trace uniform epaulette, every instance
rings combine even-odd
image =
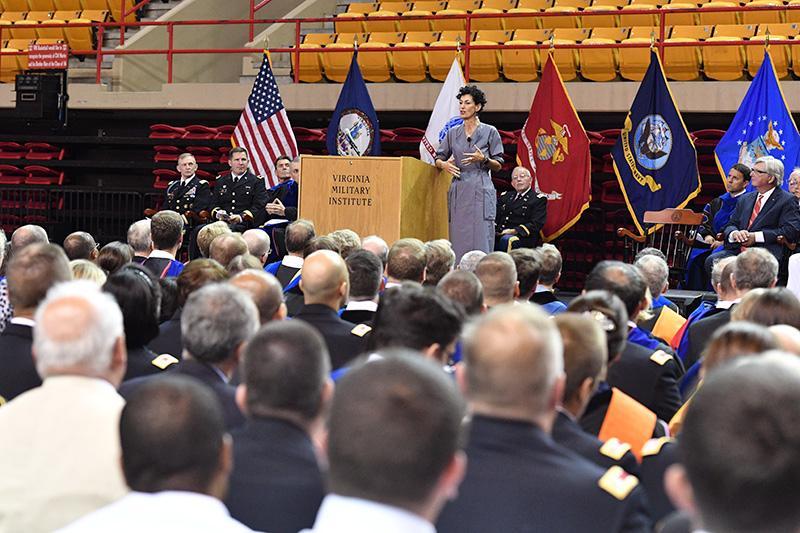
[[[505,197],[509,192],[510,191],[505,191],[503,192],[502,192],[500,196],[503,197]]]
[[[662,366],[672,359],[671,355],[661,350],[657,350],[650,356],[650,360],[656,363],[661,366]]]
[[[603,455],[617,461],[621,459],[625,454],[631,450],[630,445],[612,437],[609,439],[600,447],[599,452]]]
[[[619,466],[614,465],[608,469],[598,482],[599,487],[609,493],[615,498],[619,500],[624,500],[639,483],[638,478],[629,474]]]
[[[155,366],[161,370],[164,370],[171,365],[179,362],[179,360],[173,356],[165,353],[158,356],[151,361],[151,364]]]
[[[351,333],[359,337],[363,337],[373,329],[365,324],[357,324],[351,331]]]
[[[202,179],[198,182],[201,184],[208,184],[208,181],[206,180],[202,180]]]
[[[662,437],[648,440],[644,445],[641,452],[642,457],[651,456],[659,454],[661,450],[665,444],[673,440],[669,437]]]
[[[8,401],[2,396],[0,396],[0,406],[4,405]]]

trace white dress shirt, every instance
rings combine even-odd
[[[131,492],[121,499],[86,516],[58,531],[58,533],[156,533],[161,532],[168,533],[241,533],[254,531],[231,517],[223,503],[217,499],[200,493],[177,491],[164,491],[156,493]]]
[[[400,508],[372,501],[362,499],[329,494],[324,499],[318,512],[313,528],[303,532],[311,533],[435,533],[435,528],[430,522],[411,512]]]

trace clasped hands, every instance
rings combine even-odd
[[[273,215],[284,216],[285,212],[285,207],[279,199],[275,199],[273,202],[266,204],[265,209],[268,214]]]
[[[232,214],[228,214],[227,211],[221,209],[216,212],[216,219],[227,222],[227,223],[236,224],[242,223],[243,219],[241,215]]]
[[[755,245],[755,234],[750,232],[746,230],[734,230],[729,235],[729,240],[733,242],[738,243],[746,247]]]

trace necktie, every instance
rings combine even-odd
[[[748,224],[748,229],[751,227],[754,221],[757,217],[761,209],[763,196],[762,194],[759,194],[756,201],[750,218]]]

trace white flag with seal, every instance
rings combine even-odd
[[[433,111],[424,135],[420,144],[420,152],[421,160],[434,165],[436,152],[442,140],[450,128],[459,125],[464,121],[460,118],[458,99],[456,99],[459,89],[466,84],[459,61],[455,58],[435,104]]]

